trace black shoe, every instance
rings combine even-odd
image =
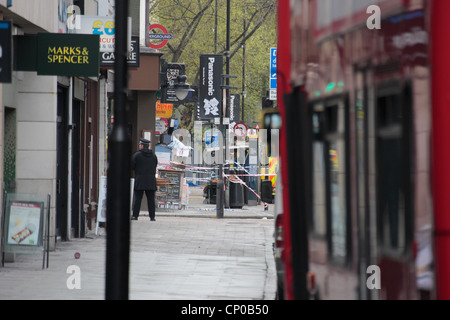
[[[151,221],[156,221],[156,219],[155,218],[151,218]]]
[[[133,217],[132,215],[131,220],[138,220],[138,218],[134,216]]]

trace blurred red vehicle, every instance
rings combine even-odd
[[[283,253],[281,257],[284,272],[283,295],[284,299],[450,299],[450,200],[450,125],[450,66],[447,34],[450,29],[450,0],[375,0],[278,0],[277,102],[282,121],[280,136],[281,173],[283,192],[282,201]]]

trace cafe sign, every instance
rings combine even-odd
[[[131,46],[127,56],[127,61],[128,67],[132,68],[136,68],[139,67],[140,63],[140,56],[139,37],[134,36],[132,37]],[[102,52],[101,50],[100,55],[100,67],[114,67],[115,61],[115,52]]]

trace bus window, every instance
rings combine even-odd
[[[410,184],[410,162],[409,139],[410,135],[408,122],[409,116],[405,117],[406,113],[412,108],[404,103],[409,99],[403,99],[398,85],[390,85],[380,89],[377,99],[377,166],[378,224],[378,234],[381,247],[391,251],[402,252],[406,249],[406,242],[409,234],[408,225],[410,217],[412,205],[408,202],[411,197]]]
[[[325,136],[326,142],[326,149],[327,173],[326,180],[328,184],[329,232],[329,240],[330,258],[338,263],[345,263],[347,256],[347,221],[348,217],[347,212],[347,193],[346,188],[347,184],[346,169],[345,160],[346,162],[345,149],[345,105],[341,102],[327,106],[325,110],[326,120],[326,132]]]
[[[318,104],[313,107],[312,120],[313,135],[312,158],[313,173],[312,181],[313,187],[312,186],[313,193],[312,217],[311,219],[313,236],[326,237],[326,187],[325,178],[326,174],[325,153],[325,143],[323,139],[324,123],[323,104]]]

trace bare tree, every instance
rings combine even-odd
[[[225,54],[226,14],[226,0],[150,0],[150,15],[151,23],[159,23],[165,26],[174,38],[161,50],[164,54],[164,60],[172,62],[181,62],[186,64],[186,70],[190,84],[198,86],[199,76],[199,55],[212,53]],[[251,117],[252,121],[256,121],[257,108],[261,106],[261,95],[266,93],[269,75],[269,53],[268,48],[276,45],[276,0],[232,0],[231,16],[230,73],[239,76],[233,82],[233,86],[245,88],[245,104],[246,115]],[[245,44],[248,49],[245,58],[242,49]],[[245,65],[245,74],[243,74],[243,65]]]
[[[203,27],[211,23],[206,23],[201,25],[202,19],[206,16],[212,17],[215,13],[214,4],[215,0],[197,0],[196,2],[183,0],[151,0],[150,8],[152,13],[156,13],[156,16],[165,21],[172,21],[173,32],[179,35],[175,41],[169,42],[167,46],[170,51],[170,57],[172,62],[178,62],[191,40],[195,39],[195,35],[199,27]],[[263,0],[256,2],[247,2],[242,1],[242,12],[235,13],[234,21],[234,25],[241,25],[245,18],[246,27],[238,34],[233,37],[231,44],[230,58],[234,56],[244,43],[249,40],[271,14],[276,12],[276,0]],[[225,47],[217,53],[220,54],[225,53]],[[218,0],[221,7],[224,1]],[[226,19],[222,16],[222,20]]]

